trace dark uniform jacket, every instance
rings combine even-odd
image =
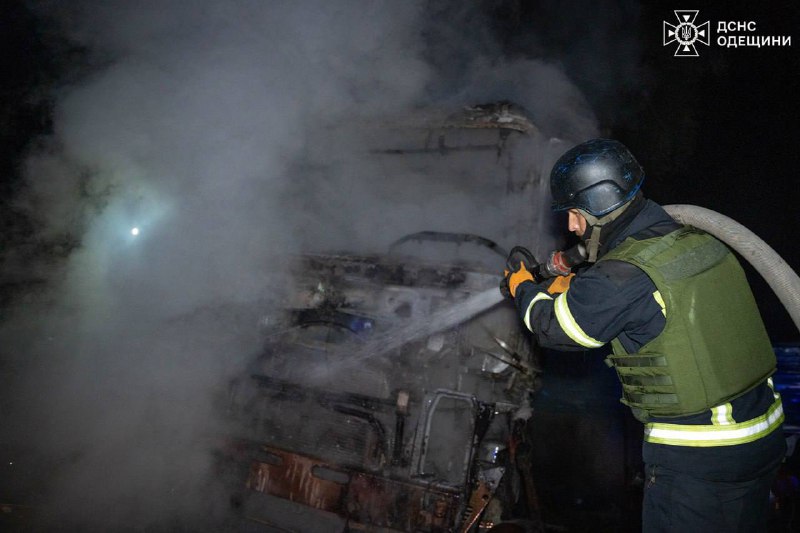
[[[546,291],[548,284],[538,284],[528,281],[519,286],[515,300],[523,321],[534,334],[541,346],[558,350],[583,350],[600,347],[617,337],[627,352],[632,353],[661,333],[665,325],[662,303],[655,299],[656,288],[651,279],[637,267],[624,261],[608,260],[596,263],[575,275],[565,296],[567,305],[555,306],[555,301]],[[782,457],[784,442],[781,431],[775,431],[768,436],[748,444],[707,448],[664,445],[645,442],[643,452],[645,462],[667,466],[676,470],[691,472],[710,479],[737,480],[757,474],[763,469],[774,467],[775,457]],[[639,196],[621,216],[605,229],[599,258],[629,237],[643,239],[666,234],[680,227],[660,206]],[[773,391],[765,383],[731,401],[736,420],[747,420],[763,415],[774,401]],[[684,417],[652,420],[674,424],[708,425],[712,423],[710,412]]]

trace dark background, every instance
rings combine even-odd
[[[688,6],[700,10],[697,22],[711,20],[711,46],[698,45],[700,58],[673,58],[674,46],[661,46],[662,20],[674,22],[673,9],[687,6],[660,2],[658,6],[619,2],[569,3],[508,0],[480,2],[481,9],[505,56],[543,57],[559,63],[584,93],[597,114],[603,135],[618,138],[631,148],[647,171],[646,193],[661,204],[683,203],[700,205],[725,214],[747,226],[766,241],[793,267],[800,265],[800,253],[794,241],[798,232],[796,170],[800,164],[797,129],[800,59],[796,31],[800,24],[800,9],[796,2],[729,2]],[[21,161],[40,135],[50,133],[53,104],[50,88],[66,85],[87,73],[84,51],[63,40],[49,23],[36,18],[24,2],[3,2],[0,14],[0,243],[3,249],[29,243],[34,227],[11,203],[23,184],[19,170]],[[598,44],[591,25],[601,20],[620,35],[635,36],[630,62],[622,69],[612,63],[587,65],[582,49]],[[756,35],[791,35],[791,47],[723,48],[716,44],[716,21],[756,21]],[[751,269],[747,270],[770,334],[775,342],[798,341],[798,333],[766,284]],[[19,288],[3,281],[0,302],[8,301]],[[46,256],[53,247],[33,245],[33,253]],[[432,13],[442,11],[443,2],[432,2]]]

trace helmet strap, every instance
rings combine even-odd
[[[601,217],[596,217],[588,213],[581,209],[577,209],[586,220],[588,225],[588,229],[592,229],[589,238],[585,241],[588,254],[587,261],[592,263],[597,261],[597,257],[601,243],[600,237],[604,226],[612,222],[622,215],[628,207],[632,204],[633,199],[620,207]]]
[[[600,234],[602,230],[602,225],[590,225],[591,233],[590,237],[586,242],[586,248],[588,253],[587,262],[593,263],[597,261],[597,256],[600,244]]]

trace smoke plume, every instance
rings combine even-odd
[[[503,241],[514,223],[491,192],[504,186],[464,161],[459,168],[413,169],[391,159],[370,157],[368,148],[391,135],[380,124],[432,109],[448,113],[470,104],[509,99],[527,108],[541,136],[530,155],[544,169],[558,154],[546,149],[596,136],[597,124],[584,96],[558,64],[540,56],[504,58],[481,9],[437,2],[213,1],[88,1],[36,3],[37,14],[87,53],[90,68],[76,82],[55,87],[54,134],[40,140],[25,164],[26,191],[15,200],[35,222],[36,240],[71,242],[49,261],[29,263],[18,249],[15,276],[33,275],[47,279],[47,289],[26,295],[8,312],[0,333],[4,362],[2,404],[7,426],[1,445],[20,460],[9,475],[21,477],[45,525],[88,530],[203,528],[204,518],[224,508],[225,496],[214,490],[211,452],[226,429],[213,403],[230,379],[259,351],[258,318],[286,294],[292,273],[286,271],[286,254],[321,250],[380,251],[401,235],[425,229],[472,232]],[[540,230],[554,243],[551,229],[531,227],[531,246]],[[443,173],[466,174],[474,174],[458,183]]]

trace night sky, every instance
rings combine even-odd
[[[631,2],[588,3],[587,9],[564,8],[560,2],[482,2],[482,9],[506,56],[545,57],[560,64],[592,105],[604,135],[616,137],[629,146],[647,171],[646,193],[661,204],[694,203],[724,213],[747,226],[777,250],[791,266],[800,266],[800,253],[795,242],[799,196],[796,174],[800,163],[797,128],[800,81],[800,35],[793,34],[800,25],[800,8],[796,2],[724,2],[689,6],[701,10],[698,21],[711,20],[712,46],[698,45],[700,58],[677,58],[661,44],[662,20],[674,21],[671,9],[686,6],[661,2],[658,6],[638,6]],[[0,143],[2,147],[0,192],[3,250],[27,245],[39,259],[68,250],[79,237],[66,236],[60,247],[29,242],[33,224],[14,207],[13,200],[24,186],[19,168],[26,155],[52,127],[53,87],[63,87],[90,74],[83,50],[64,39],[48,23],[36,18],[23,2],[4,2],[1,17]],[[748,48],[722,48],[715,43],[718,20],[756,21],[758,35],[791,35],[792,47]],[[748,271],[768,329],[775,341],[796,341],[799,335],[769,289],[753,272]],[[615,52],[606,63],[587,64],[585,50],[594,44],[593,23],[601,20],[615,29],[603,39],[619,38],[619,47],[604,42],[605,48]],[[2,302],[10,301],[21,289],[18,280],[3,280]],[[447,2],[434,2],[433,12]]]

